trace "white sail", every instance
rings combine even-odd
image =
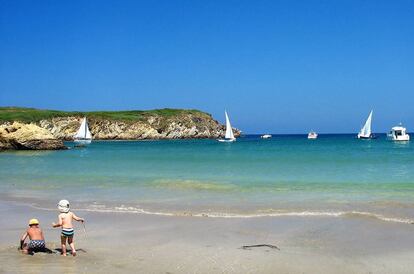
[[[373,111],[371,109],[371,111],[363,127],[360,131],[359,136],[366,137],[370,137],[372,132],[371,129],[371,124]]]
[[[226,124],[226,129],[225,138],[228,139],[235,139],[234,136],[230,121],[228,115],[226,111],[225,110]]]
[[[81,125],[79,129],[74,137],[76,138],[74,139],[92,139],[91,133],[88,127],[88,122],[87,124],[86,116],[82,121]]]

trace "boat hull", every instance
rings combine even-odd
[[[364,140],[370,139],[374,139],[374,136],[372,135],[368,136],[358,135],[357,138],[360,139],[366,139]]]
[[[235,137],[234,139],[217,139],[218,142],[222,142],[227,143],[235,142],[236,141]]]
[[[76,139],[74,140],[75,144],[75,147],[83,147],[88,145],[92,143],[90,142],[93,140],[89,139]]]
[[[405,135],[403,136],[399,136],[397,137],[393,136],[389,137],[390,140],[395,141],[410,141],[410,137],[409,135]]]
[[[318,138],[318,134],[314,132],[312,132],[308,134],[307,138],[310,139],[317,139]]]

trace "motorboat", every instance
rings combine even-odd
[[[318,134],[316,132],[312,131],[308,133],[308,137],[306,138],[311,139],[317,139],[318,138]]]
[[[389,133],[388,132],[388,137],[390,140],[397,141],[409,141],[410,139],[409,133],[408,135],[405,126],[404,128],[400,122],[400,125],[393,127]]]

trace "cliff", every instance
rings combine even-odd
[[[196,110],[165,109],[145,111],[93,112],[67,112],[48,110],[40,110],[28,108],[20,108],[6,107],[0,109],[0,125],[4,126],[10,126],[13,122],[17,121],[22,124],[36,126],[47,131],[51,135],[46,139],[71,140],[78,129],[83,117],[87,117],[90,129],[93,139],[106,140],[110,140],[114,139],[121,140],[162,139],[210,138],[218,138],[224,136],[225,131],[225,127],[212,118],[210,114]],[[234,128],[235,135],[239,136],[241,132]]]
[[[65,149],[63,141],[55,138],[49,131],[38,126],[31,124],[23,124],[18,122],[14,122],[11,124],[4,124],[0,126],[0,150],[16,149],[27,150],[50,150]]]

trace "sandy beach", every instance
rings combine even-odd
[[[0,204],[2,232],[0,236],[0,273],[179,273],[412,273],[414,249],[413,225],[387,222],[371,218],[355,217],[299,217],[227,218],[193,217],[178,217],[123,213],[102,213],[74,211],[87,219],[86,226],[86,235],[81,225],[77,225],[75,241],[79,252],[77,257],[62,257],[58,254],[37,254],[30,256],[20,254],[17,250],[18,239],[26,226],[26,222],[32,217],[38,217],[43,228],[48,246],[53,250],[59,247],[59,229],[51,229],[51,223],[56,217],[57,211],[37,209],[27,204],[1,200]],[[255,244],[275,244],[280,250],[263,247],[241,249],[243,245]]]

